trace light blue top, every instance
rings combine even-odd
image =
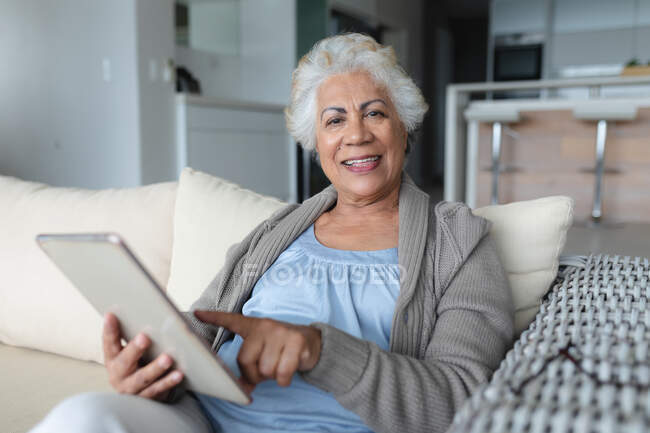
[[[399,274],[397,248],[369,251],[356,251],[333,249],[323,245],[315,238],[313,223],[281,254],[256,283],[250,298],[243,306],[243,315],[254,317],[264,317],[304,325],[317,321],[327,323],[352,335],[375,343],[384,350],[388,349],[393,314],[399,291]],[[274,381],[268,380],[258,384],[252,394],[253,402],[247,406],[241,406],[201,394],[197,395],[215,430],[229,433],[240,432],[370,432],[368,428],[356,414],[342,407],[331,394],[307,383],[296,373],[289,387],[281,387]],[[222,345],[218,352],[228,366],[239,375],[236,358],[243,340],[239,335]]]

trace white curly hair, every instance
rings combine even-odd
[[[419,88],[399,64],[392,47],[379,44],[370,36],[357,33],[348,33],[322,39],[302,58],[292,75],[292,87],[290,103],[285,110],[285,116],[288,132],[307,150],[314,149],[316,144],[317,94],[320,85],[331,76],[349,72],[364,71],[370,74],[377,84],[385,88],[409,137],[420,125],[428,107]]]

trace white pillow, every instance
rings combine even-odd
[[[231,245],[239,242],[262,221],[269,217],[272,213],[286,204],[275,198],[264,196],[217,177],[188,168],[183,169],[180,177],[174,215],[174,237],[171,267],[167,293],[181,311],[187,311],[191,305],[201,294],[224,264],[227,250]]]
[[[559,257],[565,244],[567,232],[572,223],[574,202],[572,198],[564,196],[552,196],[534,200],[515,202],[509,204],[488,206],[473,210],[474,214],[485,218],[492,222],[491,234],[495,240],[500,259],[507,273],[512,290],[515,307],[515,327],[518,334],[526,329],[535,316],[541,304],[541,299],[548,290],[558,271]]]
[[[156,279],[164,285],[168,278],[172,241],[172,224],[176,182],[162,183],[137,188],[97,190],[51,187],[41,183],[30,182],[0,175],[0,341],[9,344],[33,348],[81,359],[102,362],[101,332],[102,324],[101,317],[38,247],[34,237],[39,233],[102,232],[109,231],[120,233]]]

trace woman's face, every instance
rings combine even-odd
[[[369,74],[365,72],[353,72],[333,76],[327,79],[320,87],[317,94],[316,147],[324,173],[335,187],[339,195],[344,194],[352,200],[374,200],[386,195],[399,186],[407,142],[407,134],[385,89],[377,86]]]

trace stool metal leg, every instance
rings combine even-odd
[[[501,122],[493,122],[492,141],[492,180],[491,205],[498,204],[498,183],[500,168],[501,139],[502,135],[502,126]]]
[[[592,212],[592,220],[595,222],[599,222],[602,216],[602,186],[604,170],[604,161],[607,130],[607,121],[603,120],[599,120],[597,127],[596,158],[595,176],[595,185],[594,200]]]

